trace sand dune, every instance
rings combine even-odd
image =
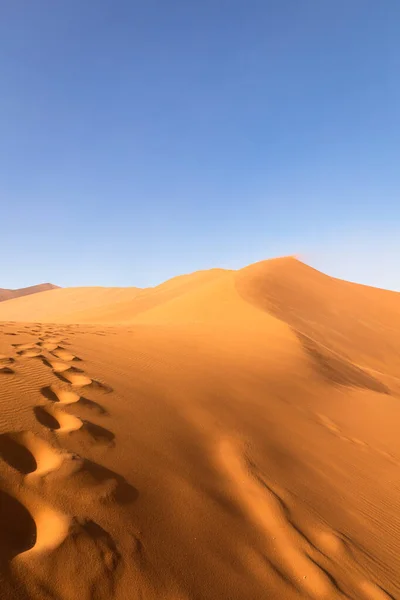
[[[400,398],[400,294],[335,280],[289,257],[258,263],[238,271],[212,270],[175,278],[155,288],[57,288],[0,303],[0,580],[3,598],[21,600],[110,600],[319,599],[384,600],[400,598],[400,504],[398,491]]]
[[[0,302],[3,301],[19,297],[21,297],[49,290],[59,288],[51,283],[45,283],[37,285],[13,290],[9,289],[0,288]]]
[[[174,299],[189,294],[193,291],[218,279],[227,273],[220,269],[214,269],[210,271],[201,272],[174,278],[156,287],[141,290],[137,288],[68,288],[60,289],[29,299],[25,298],[11,302],[6,302],[1,307],[0,318],[6,320],[24,321],[24,320],[54,323],[128,323],[133,321],[137,315],[160,306]]]
[[[105,305],[122,302],[127,299],[132,300],[138,293],[137,288],[58,288],[29,297],[23,297],[5,301],[2,305],[1,319],[8,320],[28,320],[34,322],[75,322],[73,317],[81,311],[89,313]]]

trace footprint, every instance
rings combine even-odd
[[[47,443],[31,432],[25,432],[7,433],[0,435],[0,456],[11,466],[24,475],[32,474],[43,476],[58,469],[64,461],[69,455],[58,452]]]
[[[82,420],[75,416],[64,412],[52,406],[35,406],[34,412],[37,419],[41,424],[49,429],[59,432],[71,432],[80,429],[83,425]]]
[[[94,597],[98,600],[104,600],[118,597],[118,584],[121,578],[121,571],[124,567],[121,554],[111,535],[97,523],[89,519],[83,519],[73,518],[62,544],[58,550],[56,559],[40,562],[35,570],[35,580],[39,579],[40,588],[46,591],[46,598]],[[89,565],[90,568],[83,569],[81,565]],[[34,562],[30,568],[35,569]],[[80,574],[76,578],[76,573]]]
[[[80,399],[80,395],[72,391],[61,388],[57,386],[52,385],[42,388],[41,391],[42,395],[49,400],[53,402],[59,402],[62,404],[70,404],[78,402]]]
[[[115,436],[112,432],[105,428],[86,420],[82,420],[74,415],[65,412],[53,406],[38,406],[34,408],[35,416],[40,423],[47,428],[58,433],[77,433],[88,441],[110,446],[114,444]]]
[[[72,386],[81,387],[89,385],[93,383],[92,379],[77,370],[68,369],[70,370],[64,371],[62,373],[57,373],[57,376],[63,381],[69,382]]]
[[[58,452],[45,441],[27,432],[24,440],[27,448],[31,452],[35,459],[37,466],[36,470],[31,475],[42,477],[58,470],[65,461],[73,459],[72,455],[66,453]]]
[[[113,392],[113,388],[110,386],[104,383],[97,380],[92,380],[91,387],[97,389],[98,389],[106,393],[110,393]]]
[[[47,360],[49,359],[45,358],[44,357],[43,362],[44,364],[52,369],[56,374],[61,373],[71,368],[71,365],[68,364],[60,361]]]
[[[36,349],[30,349],[26,350],[21,350],[16,353],[22,357],[31,358],[40,357],[41,355],[41,351],[40,349],[34,350]]]
[[[81,506],[87,506],[97,502],[104,504],[114,503],[121,504],[126,504],[134,502],[138,498],[139,494],[137,489],[126,481],[124,477],[115,472],[100,465],[90,460],[82,458],[77,455],[72,455],[76,457],[59,470],[60,480],[66,481],[68,478],[68,494],[72,494],[76,495],[76,504],[81,503]],[[62,491],[57,488],[59,494],[65,491],[63,487]],[[54,484],[59,485],[59,480],[56,480]]]
[[[58,346],[57,344],[49,343],[45,342],[41,342],[40,345],[43,349],[51,352],[52,351],[56,350]]]
[[[59,429],[60,425],[56,418],[52,416],[46,408],[42,406],[37,406],[33,409],[36,418],[40,424],[47,428],[51,430],[55,430]]]
[[[16,434],[3,433],[5,434],[0,435],[0,455],[2,459],[15,469],[25,475],[30,473],[36,470],[37,466],[36,460],[32,454],[23,443],[21,444],[18,439],[20,435]]]
[[[10,560],[19,554],[27,551],[34,547],[37,540],[37,527],[34,519],[26,507],[14,497],[5,491],[0,489],[0,529],[1,533],[0,540],[0,555],[3,560]]]
[[[102,502],[111,500],[123,504],[133,502],[138,498],[139,494],[138,490],[126,481],[125,478],[115,472],[100,465],[90,460],[84,459],[82,466],[82,470],[74,476],[81,478],[82,482],[80,487],[86,486],[90,487],[95,486],[101,489],[98,496]]]
[[[43,505],[38,508],[36,506],[31,509],[31,518],[35,524],[36,534],[34,544],[24,552],[18,556],[18,560],[24,560],[35,554],[41,554],[45,552],[49,552],[54,550],[64,542],[69,533],[71,524],[71,518],[64,514],[46,505]]]
[[[50,336],[43,335],[43,336],[39,338],[42,343],[41,345],[43,346],[53,345],[56,347],[52,349],[57,349],[59,344],[63,343],[63,339],[61,338],[57,338]],[[48,346],[46,349],[50,350],[49,349]]]
[[[37,348],[36,344],[30,343],[25,343],[21,344],[17,343],[19,344],[13,344],[11,345],[17,349],[15,350],[21,351],[28,350],[32,350]]]
[[[43,363],[51,368],[55,374],[63,381],[69,382],[74,386],[82,386],[89,385],[93,383],[92,379],[86,376],[82,370],[72,366],[65,362],[43,359]]]
[[[104,416],[109,415],[108,411],[102,406],[96,402],[81,396],[78,402],[78,406],[84,408],[94,411],[98,414]]]
[[[15,371],[9,367],[5,366],[5,367],[0,366],[0,375],[14,375],[15,373]]]
[[[90,436],[96,443],[110,446],[114,445],[115,441],[115,434],[109,430],[103,427],[93,423],[89,421],[84,421],[82,430]]]
[[[15,359],[11,357],[5,356],[7,355],[0,354],[0,366],[2,366],[12,364],[15,362]]]
[[[78,357],[62,348],[56,348],[52,353],[53,355],[62,360],[68,362],[76,361],[80,361],[82,360]]]
[[[95,411],[100,415],[106,415],[110,414],[99,404],[86,398],[82,397],[74,391],[62,388],[52,385],[42,388],[41,391],[42,395],[48,400],[52,402],[58,402],[62,404],[76,404],[80,407]]]

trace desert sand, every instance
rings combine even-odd
[[[327,599],[384,600],[400,596],[400,294],[333,279],[290,257],[257,263],[239,271],[213,270],[175,278],[155,288],[82,288],[52,289],[0,302],[0,598],[22,600],[204,600]]]

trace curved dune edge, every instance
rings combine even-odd
[[[275,567],[283,578],[287,578],[298,591],[310,598],[321,599],[338,599],[344,597],[333,576],[322,565],[321,554],[341,565],[343,569],[350,571],[361,598],[365,600],[392,600],[390,596],[380,587],[367,579],[359,565],[353,561],[341,536],[335,532],[324,530],[314,532],[313,546],[297,527],[292,524],[284,503],[276,493],[256,471],[254,465],[246,459],[244,454],[232,439],[226,438],[219,443],[217,455],[218,461],[231,480],[240,504],[250,520],[273,542]]]
[[[363,595],[366,600],[392,600],[392,597],[387,594],[384,590],[377,585],[368,581],[365,581],[360,584],[360,591]]]
[[[21,297],[42,292],[49,291],[53,289],[58,289],[59,286],[49,283],[43,283],[23,288],[13,289],[8,289],[0,288],[0,302],[15,298]]]
[[[335,385],[345,386],[369,390],[379,393],[386,394],[390,393],[388,387],[375,377],[363,369],[307,336],[297,332],[297,336],[303,348],[321,376],[327,381]]]
[[[308,557],[304,548],[304,542],[301,536],[288,521],[280,500],[271,489],[251,474],[243,458],[231,440],[227,439],[221,442],[218,451],[220,462],[233,481],[241,503],[252,521],[264,531],[266,535],[273,538],[277,550],[293,585],[311,598],[320,599],[327,599],[335,597],[337,590],[335,586],[323,570]]]

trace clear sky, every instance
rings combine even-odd
[[[271,256],[298,253],[309,263],[336,276],[400,290],[400,1],[394,0],[3,0],[0,4],[0,287],[18,287],[48,281],[61,285],[153,285],[177,274],[212,267],[236,268]]]

